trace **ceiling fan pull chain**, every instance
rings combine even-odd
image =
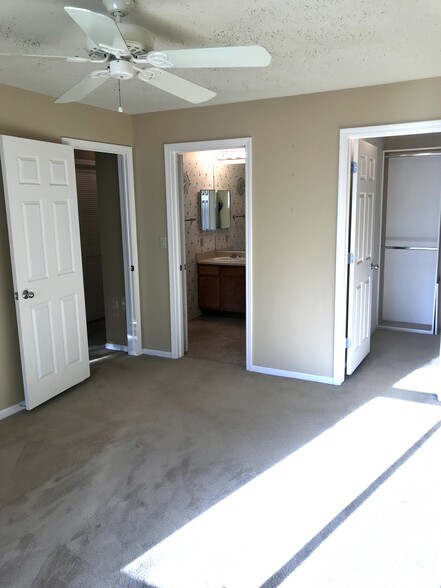
[[[118,81],[118,95],[119,99],[118,112],[123,113],[122,103],[121,98],[121,84],[119,78]]]

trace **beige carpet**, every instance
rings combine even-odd
[[[33,411],[20,413],[0,422],[0,585],[10,587],[80,587],[149,586],[157,588],[255,588],[262,586],[328,587],[359,586],[406,586],[402,579],[412,578],[412,587],[435,586],[441,577],[439,553],[427,549],[414,555],[404,547],[380,539],[368,525],[375,515],[363,511],[369,504],[381,522],[382,506],[374,501],[392,482],[399,487],[387,495],[387,513],[408,501],[414,510],[394,517],[401,522],[399,536],[429,537],[433,524],[440,528],[439,507],[432,503],[435,490],[440,497],[441,482],[420,463],[423,453],[440,440],[436,427],[441,418],[441,407],[433,394],[407,387],[408,375],[436,359],[439,348],[439,338],[379,331],[374,337],[372,354],[341,388],[248,373],[239,365],[189,357],[176,361],[150,357],[119,357],[94,365],[91,379]],[[358,511],[341,519],[341,511],[370,487],[375,490]],[[393,569],[378,563],[386,544],[395,557]],[[334,559],[337,553],[348,553],[355,565],[327,560],[326,549]],[[368,576],[362,553],[369,553],[369,566],[378,571],[376,578]],[[381,483],[381,475],[396,463],[400,464],[388,480]],[[323,531],[332,520],[340,521],[327,538]],[[411,480],[416,486],[411,497],[402,490]],[[310,553],[301,549],[318,536],[318,542]],[[299,552],[303,559],[290,568],[288,564]],[[352,569],[352,576],[342,578],[342,569]],[[401,485],[397,476],[410,467]],[[418,475],[411,469],[418,456]],[[332,549],[335,537],[339,537],[339,549]],[[398,460],[412,449],[405,463]]]

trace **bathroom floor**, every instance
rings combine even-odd
[[[188,334],[189,348],[186,356],[199,359],[203,359],[222,363],[233,364],[242,366],[246,366],[246,339],[245,318],[241,316],[204,315],[188,322]]]

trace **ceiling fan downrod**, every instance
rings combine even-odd
[[[106,9],[112,17],[114,17],[118,23],[129,13],[133,5],[133,0],[101,0]]]

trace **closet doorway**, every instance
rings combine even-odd
[[[89,292],[90,323],[101,320],[101,324],[96,323],[96,333],[91,332],[92,345],[96,335],[108,350],[124,351],[131,355],[138,355],[142,353],[139,285],[135,202],[132,147],[68,138],[62,138],[62,143],[69,145],[81,156],[75,158],[82,160],[83,169],[96,167],[96,180],[85,180],[87,189],[95,182],[99,194],[94,204],[87,205],[82,216],[89,225],[86,251],[83,244],[83,261],[85,256],[93,259],[86,260],[88,277],[84,286]],[[103,329],[102,310],[103,305],[105,330]],[[92,210],[94,220],[87,217]]]
[[[383,150],[404,149],[409,148],[409,139],[413,140],[412,149],[420,147],[431,148],[437,144],[441,147],[441,120],[343,129],[340,132],[340,151],[339,170],[336,263],[335,314],[334,347],[334,384],[340,385],[346,378],[346,337],[348,290],[348,248],[350,228],[351,186],[352,153],[354,142],[363,139],[369,141],[373,139],[383,141]],[[384,219],[380,219],[380,224],[385,227]],[[437,353],[441,355],[438,342]],[[439,220],[439,208],[436,215]]]
[[[387,329],[433,335],[438,333],[439,277],[439,252],[441,217],[441,149],[433,148],[413,148],[404,150],[385,150],[383,205],[383,225],[381,267],[380,313],[379,327]],[[410,139],[408,145],[414,142]]]
[[[118,176],[117,156],[113,154],[78,150],[74,150],[82,259],[89,352],[89,361],[95,361],[118,351],[127,351],[127,338],[125,293],[119,187]]]

